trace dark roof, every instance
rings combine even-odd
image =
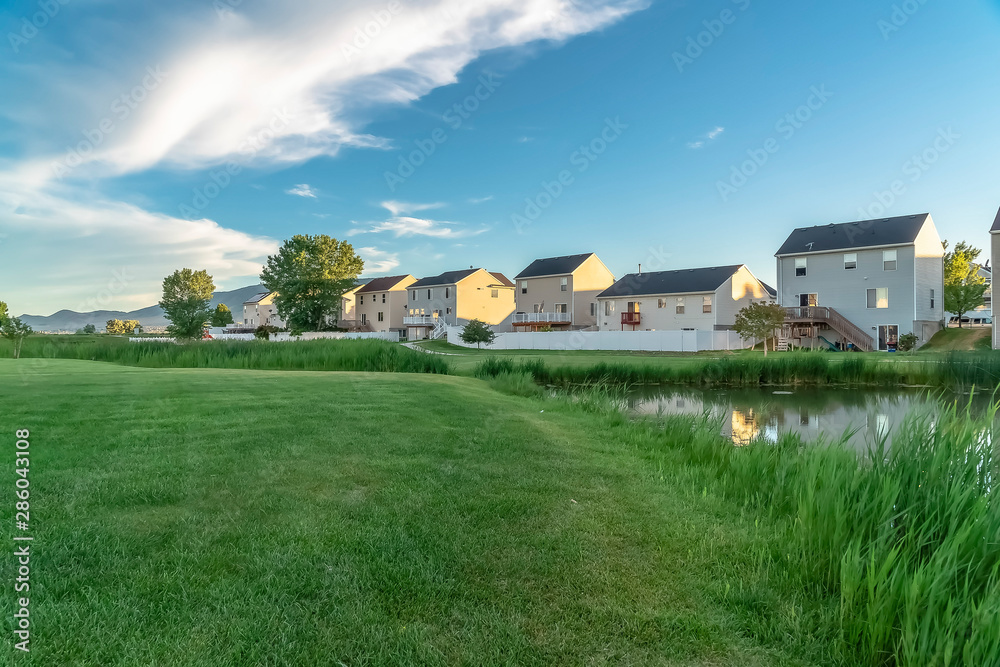
[[[515,277],[515,280],[519,279],[546,276],[570,274],[586,261],[593,253],[581,254],[541,259],[536,259],[526,268]]]
[[[436,276],[425,277],[410,285],[409,289],[431,286],[448,285],[455,284],[479,270],[480,269],[468,269],[464,270],[446,272]]]
[[[514,283],[511,281],[502,273],[494,271],[489,271],[490,274],[495,277],[500,284],[509,287],[515,287]]]
[[[929,216],[927,213],[882,219],[815,226],[794,229],[777,252],[776,256],[822,252],[836,250],[906,244],[913,243]]]
[[[770,297],[777,297],[777,292],[775,288],[767,284],[762,281],[760,283]]]
[[[272,293],[270,292],[264,292],[255,295],[243,303],[246,304],[253,304],[257,303]]]
[[[407,275],[392,276],[373,279],[358,290],[357,291],[358,294],[363,293],[378,292],[390,290],[410,275],[406,274]]]
[[[998,210],[998,213],[991,228],[990,232],[1000,232],[1000,210]]]
[[[729,265],[726,266],[632,274],[627,275],[599,294],[597,298],[707,292],[714,292],[743,265]]]

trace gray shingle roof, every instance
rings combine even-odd
[[[993,232],[1000,232],[1000,209],[998,212],[990,231]]]
[[[443,273],[437,276],[426,277],[417,281],[409,286],[410,289],[432,286],[450,285],[459,282],[480,269],[468,269],[466,270],[452,271]]]
[[[714,292],[744,265],[729,265],[725,266],[644,273],[640,274],[629,274],[620,279],[613,285],[599,294],[597,298],[709,292]]]
[[[794,229],[777,252],[776,256],[822,252],[828,251],[913,243],[930,214],[902,216],[891,218],[823,225]]]
[[[270,294],[272,292],[264,292],[255,295],[243,303],[246,305],[251,304],[255,304],[259,302]]]
[[[373,279],[359,289],[357,293],[365,293],[385,291],[390,290],[410,275],[406,274],[407,275],[392,276]]]
[[[519,279],[546,276],[571,274],[585,261],[594,253],[584,253],[575,255],[538,259],[534,260],[531,264],[516,276],[515,280]]]

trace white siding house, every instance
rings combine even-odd
[[[929,213],[891,218],[794,229],[776,254],[779,303],[788,309],[787,333],[801,346],[851,344],[858,348],[886,350],[894,346],[900,334],[915,333],[920,345],[928,341],[943,325],[943,250],[940,238]]]
[[[991,267],[995,267],[998,260],[1000,260],[1000,210],[998,213],[990,231],[991,247]],[[1000,332],[995,321],[992,328],[993,344],[993,349],[1000,349]],[[992,302],[991,300],[990,309],[992,316]]]
[[[599,311],[598,322],[600,331],[720,330],[732,329],[738,311],[753,301],[772,300],[766,286],[753,275],[745,265],[726,266],[630,274],[625,276],[609,288],[597,296]]]

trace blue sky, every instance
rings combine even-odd
[[[983,0],[847,0],[837,3],[767,3],[756,0],[675,1],[603,0],[304,2],[294,5],[246,0],[182,0],[163,4],[76,0],[5,3],[0,15],[0,296],[15,313],[141,307],[157,301],[161,278],[178,267],[208,268],[222,289],[252,284],[264,258],[293,233],[323,233],[350,240],[367,260],[366,275],[412,273],[418,277],[475,265],[513,275],[537,257],[595,251],[617,276],[634,271],[745,263],[766,282],[774,279],[773,253],[793,227],[930,211],[943,237],[988,246],[987,231],[1000,204],[998,111],[1000,104],[1000,3]]]

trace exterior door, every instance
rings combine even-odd
[[[810,294],[799,294],[800,307],[809,307],[818,305],[818,295],[814,293]]]
[[[890,346],[895,349],[898,341],[898,325],[879,325],[878,330],[878,349],[882,351],[888,350]]]

